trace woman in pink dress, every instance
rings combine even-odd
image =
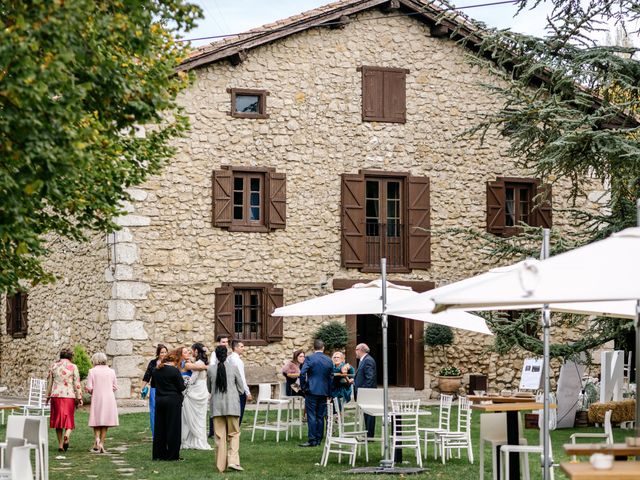
[[[92,396],[89,420],[89,426],[93,427],[95,439],[94,444],[91,451],[97,453],[106,453],[104,446],[108,428],[119,425],[117,408],[115,394],[114,392],[118,389],[116,375],[114,370],[107,366],[107,357],[103,352],[97,352],[92,357],[92,362],[94,367],[89,371],[86,384],[86,389]]]
[[[71,432],[75,427],[74,414],[77,405],[82,406],[82,393],[78,368],[72,363],[73,353],[70,349],[63,349],[60,353],[60,359],[51,366],[48,375],[48,387],[46,397],[46,402],[51,404],[50,428],[55,428],[58,441],[58,451],[66,451],[69,446],[69,440]]]

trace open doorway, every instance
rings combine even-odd
[[[398,317],[390,316],[388,332],[388,370],[390,386],[411,387],[420,390],[424,388],[424,354],[423,333],[424,323]],[[354,351],[357,344],[366,343],[371,349],[370,355],[375,359],[377,366],[378,383],[382,385],[382,329],[380,317],[375,315],[347,316],[347,326],[349,334],[349,345],[347,352],[351,362],[355,365]]]

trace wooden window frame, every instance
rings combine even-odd
[[[272,167],[242,167],[223,165],[220,171],[213,171],[212,186],[212,225],[235,232],[253,232],[266,233],[278,229],[286,229],[286,174],[278,172]],[[258,175],[262,177],[262,186],[260,202],[262,213],[261,221],[238,220],[234,219],[234,181],[237,176],[247,178]],[[223,181],[216,177],[224,176],[227,180]],[[249,208],[245,204],[245,209]]]
[[[406,93],[406,75],[411,71],[408,69],[373,66],[359,66],[356,71],[361,72],[361,85],[362,121],[371,121],[387,123],[406,123],[407,110]],[[404,74],[404,103],[402,115],[394,115],[391,111],[391,98],[389,92],[385,92],[385,74]],[[366,76],[372,73],[377,73],[382,77],[377,81],[382,82],[381,93],[382,99],[381,114],[367,114],[366,99],[368,98]]]
[[[28,294],[25,292],[17,292],[11,296],[7,294],[5,298],[6,318],[6,324],[7,334],[12,336],[12,338],[24,338],[27,336],[28,328]]]
[[[269,114],[267,112],[267,104],[266,100],[268,95],[270,94],[267,90],[238,88],[228,88],[226,92],[230,93],[231,101],[231,107],[229,113],[230,116],[235,118],[256,119],[265,119],[269,118]],[[237,112],[236,107],[236,97],[239,95],[251,95],[259,97],[258,108],[258,113]]]
[[[247,171],[234,169],[232,178],[233,186],[233,195],[232,199],[233,203],[232,222],[233,231],[253,231],[264,232],[268,231],[265,208],[266,202],[266,192],[268,172],[260,171]],[[250,191],[250,181],[256,178],[260,180],[259,200],[260,216],[259,220],[250,220],[250,214],[251,207],[250,202],[251,189]],[[237,178],[243,178],[243,203],[242,203],[243,219],[235,219],[235,195],[236,191],[235,186],[235,182]]]
[[[275,304],[270,300],[270,295],[274,293],[282,299],[282,289],[275,288],[273,284],[269,283],[239,282],[223,282],[221,287],[215,291],[217,297],[221,291],[231,296],[232,304],[226,307],[231,316],[227,330],[232,331],[219,331],[218,318],[221,312],[216,311],[216,335],[223,333],[227,333],[231,334],[232,338],[240,340],[246,345],[259,346],[265,346],[273,343],[283,341],[282,328],[283,317],[271,317],[270,312],[271,308],[282,306],[281,300],[279,304]],[[236,336],[235,327],[235,294],[240,291],[242,292],[249,291],[256,291],[260,292],[260,338],[251,339],[247,339]],[[269,331],[274,323],[279,323],[280,331],[274,338]],[[218,302],[216,298],[216,308],[218,308]]]
[[[355,174],[343,174],[341,182],[341,265],[346,268],[356,268],[364,272],[380,272],[380,265],[367,262],[374,253],[369,250],[378,248],[375,243],[368,242],[366,227],[366,181],[376,179],[393,179],[402,181],[402,191],[400,212],[402,236],[401,250],[396,258],[400,260],[394,265],[388,261],[387,268],[389,272],[400,273],[409,273],[415,269],[428,270],[431,264],[430,219],[430,182],[428,177],[414,176],[407,172],[394,172],[364,169]],[[389,253],[382,238],[379,247],[386,257]]]
[[[550,228],[552,220],[551,185],[542,185],[540,179],[524,177],[497,177],[495,181],[487,182],[487,231],[496,235],[505,237],[514,236],[522,233],[523,228],[519,224],[520,211],[519,200],[514,197],[515,206],[514,213],[516,224],[512,226],[506,225],[507,213],[506,209],[507,193],[507,188],[513,188],[517,190],[527,190],[529,195],[529,210],[527,214],[529,219],[528,226],[533,227],[545,227]]]

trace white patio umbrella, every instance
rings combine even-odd
[[[396,302],[409,299],[418,295],[409,287],[400,286],[386,281],[384,270],[387,263],[383,261],[383,273],[382,278],[368,283],[359,283],[350,288],[275,309],[272,315],[277,316],[320,316],[343,315],[372,314],[381,316],[383,328],[383,378],[384,400],[383,428],[385,433],[384,437],[384,458],[382,462],[382,468],[388,468],[391,464],[387,432],[388,412],[388,383],[387,360],[387,313],[386,306],[389,301]],[[423,314],[399,315],[405,317],[431,323],[438,323],[454,327],[482,333],[491,333],[484,320],[480,317],[461,311],[452,311],[437,315]]]
[[[541,261],[529,260],[500,275],[459,286],[431,298],[436,312],[449,308],[477,309],[498,307],[507,308],[543,305],[545,336],[545,365],[548,365],[548,307],[557,304],[577,303],[578,310],[590,310],[588,303],[597,302],[592,305],[599,313],[630,318],[630,305],[635,304],[636,352],[636,385],[640,384],[640,284],[637,280],[640,264],[640,228],[634,227],[614,234],[608,238]],[[640,401],[636,401],[636,435],[640,435]],[[601,311],[606,306],[617,312]],[[548,474],[548,466],[545,460],[545,479]],[[548,375],[545,370],[545,386],[548,382]],[[545,393],[545,412],[547,397]]]

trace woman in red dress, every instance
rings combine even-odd
[[[82,393],[78,368],[72,363],[73,353],[70,349],[63,349],[60,353],[60,359],[51,366],[48,376],[47,402],[51,402],[50,423],[50,428],[55,428],[59,446],[58,451],[66,451],[69,446],[69,440],[71,432],[75,427],[74,417],[76,406],[82,406]]]

